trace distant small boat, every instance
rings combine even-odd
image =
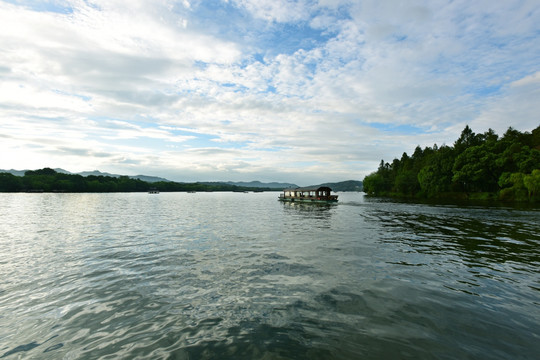
[[[158,189],[154,188],[150,188],[152,189],[149,189],[148,194],[158,194],[160,193]]]
[[[338,199],[338,195],[331,195],[331,188],[324,186],[320,186],[318,187],[304,187],[284,189],[282,194],[280,194],[278,200],[282,201],[291,202],[316,203],[337,203]]]

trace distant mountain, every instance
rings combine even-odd
[[[266,183],[259,181],[242,182],[223,181],[219,182],[199,182],[200,184],[211,185],[231,185],[241,187],[254,188],[271,189],[280,190],[290,188],[295,188],[299,187],[298,185],[291,183],[270,182]],[[363,191],[363,181],[350,180],[340,182],[328,183],[312,186],[328,186],[334,191]],[[79,172],[80,173],[72,173],[66,170],[59,168],[53,169],[58,173],[71,174],[80,175],[84,177],[91,176],[107,176],[117,178],[124,175],[113,174],[99,171],[99,170]],[[136,175],[134,176],[127,176],[132,179],[138,179],[142,181],[150,183],[159,182],[172,182],[169,180],[164,178],[144,175]],[[0,172],[10,173],[16,176],[23,176],[27,170],[0,170]]]
[[[227,181],[229,182],[207,183],[204,184],[221,184],[234,185],[242,187],[254,187],[263,188],[278,189],[280,190],[290,188],[296,188],[300,186],[290,183],[280,183],[276,182],[264,183],[259,181],[243,182],[237,182]],[[347,181],[330,183],[326,183],[312,186],[326,186],[330,187],[334,191],[363,191],[363,185],[362,181],[352,180]]]
[[[96,170],[92,171],[85,171],[77,173],[70,173],[80,175],[84,177],[91,176],[106,176],[115,177],[119,177],[122,175],[108,173],[104,172],[100,172],[99,170]]]
[[[118,178],[122,175],[108,173],[104,172],[100,172],[99,170],[79,172],[80,173],[73,173],[63,169],[59,168],[53,169],[58,173],[66,174],[79,175],[85,177],[93,175],[94,176],[106,176]],[[169,182],[171,181],[164,178],[152,176],[142,175],[136,175],[134,176],[128,176],[129,178],[134,179],[138,179],[150,183],[163,181],[164,182]],[[0,173],[4,172],[5,173],[10,173],[16,176],[23,176],[27,170],[1,170],[0,168]]]
[[[142,175],[137,175],[133,176],[128,176],[133,179],[138,179],[147,182],[151,183],[158,182],[172,182],[169,180],[164,178],[152,176]]]
[[[136,175],[134,176],[128,176],[129,178],[134,179],[138,179],[147,182],[151,183],[156,182],[170,182],[170,180],[163,178],[154,176],[142,175]],[[85,177],[88,176],[92,175],[97,176],[106,176],[115,177],[117,178],[124,175],[112,174],[104,172],[100,172],[99,170],[95,170],[93,171],[88,171],[77,173],[77,174]]]
[[[24,175],[27,170],[16,170],[12,169],[8,170],[1,170],[0,168],[0,173],[9,173],[16,176],[24,176]]]
[[[294,188],[298,187],[298,185],[289,183],[280,183],[276,182],[264,183],[259,181],[243,182],[233,182],[229,181],[227,182],[221,182],[221,183],[230,185],[234,185],[242,187],[253,187],[264,188],[277,189]]]
[[[357,191],[355,192],[363,191],[363,185],[362,181],[353,180],[349,180],[347,181],[338,182],[332,183],[326,183],[318,185],[320,186],[325,186],[329,187],[334,191]]]

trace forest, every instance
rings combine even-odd
[[[92,175],[84,177],[80,175],[59,173],[50,168],[46,168],[38,170],[26,171],[23,177],[7,173],[0,173],[0,192],[145,192],[151,189],[156,189],[163,192],[181,191],[238,191],[261,190],[271,190],[266,188],[252,188],[218,183],[214,184],[192,183],[183,183],[164,181],[150,183],[137,179],[130,178],[126,176],[115,177],[109,176],[98,176]]]
[[[483,133],[475,133],[467,125],[452,146],[445,145],[422,148],[418,145],[413,154],[402,153],[401,159],[395,159],[390,163],[381,160],[377,171],[365,177],[363,181],[364,190],[368,195],[406,198],[492,200],[530,202],[540,202],[540,126],[530,132],[521,132],[509,127],[501,138],[491,129]]]

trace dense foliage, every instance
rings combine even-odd
[[[400,159],[394,159],[392,163],[386,163],[382,160],[377,171],[365,177],[363,183],[365,192],[369,195],[403,197],[480,199],[498,199],[508,201],[540,201],[540,126],[530,133],[526,132],[522,133],[512,128],[508,129],[501,138],[491,129],[482,134],[475,134],[467,125],[453,147],[444,145],[440,147],[436,145],[422,149],[418,146],[410,157],[405,152]]]
[[[45,168],[39,170],[31,171],[27,171],[23,177],[17,176],[7,173],[0,173],[0,192],[104,192],[145,192],[151,189],[156,189],[163,192],[182,191],[236,191],[259,190],[271,190],[264,188],[248,188],[225,184],[180,183],[164,181],[151,183],[125,176],[116,177],[91,175],[86,177],[80,175],[59,173],[50,168]]]

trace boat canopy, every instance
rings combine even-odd
[[[324,186],[310,186],[308,187],[289,188],[282,191],[287,192],[294,192],[292,191],[301,192],[320,191],[331,191],[331,188]]]
[[[303,194],[309,194],[315,196],[329,196],[331,193],[331,188],[326,186],[311,186],[309,187],[304,187],[292,188],[284,189],[283,192],[287,195],[298,196],[296,195]]]

